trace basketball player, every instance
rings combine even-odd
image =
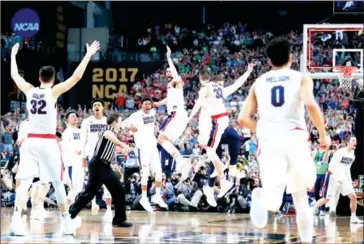
[[[198,140],[201,145],[207,145],[210,136],[212,124],[211,116],[208,113],[207,106],[202,105],[202,100],[197,100],[196,104],[195,104],[189,117],[189,122],[200,109],[199,120],[199,135]],[[241,87],[242,87],[253,70],[255,64],[248,64],[248,70],[230,86],[224,87],[224,80],[222,77],[216,76],[214,80],[216,82],[223,87],[223,95],[224,99],[225,99],[236,91]],[[204,188],[204,192],[207,197],[207,201],[211,207],[216,207],[217,204],[213,194],[213,186],[214,188],[217,173],[212,163],[209,169],[210,176],[208,185]],[[229,169],[230,174],[235,175],[239,173],[237,170],[235,165],[237,161],[237,154],[232,158],[236,159],[235,164],[231,164],[230,171]],[[200,81],[202,88],[211,81],[209,80],[204,81],[200,75]],[[221,137],[227,137],[230,133],[228,129],[226,129]],[[227,193],[224,189],[219,196],[222,197],[224,192]],[[200,93],[205,92],[201,88]],[[198,95],[203,97],[203,94]]]
[[[160,131],[158,139],[158,143],[176,160],[176,172],[180,173],[184,167],[187,162],[181,155],[178,149],[174,146],[174,142],[182,135],[187,125],[188,121],[188,117],[187,113],[185,109],[185,105],[183,91],[184,83],[181,77],[179,76],[171,58],[171,50],[167,45],[167,57],[169,68],[166,72],[167,79],[169,80],[167,91],[167,97],[161,101],[154,104],[155,108],[166,104],[167,108],[168,115],[165,119],[161,124]]]
[[[84,173],[85,169],[83,168],[81,150],[81,145],[80,134],[81,130],[77,127],[78,121],[78,117],[76,111],[72,110],[66,114],[65,118],[67,122],[67,127],[62,136],[63,140],[62,139],[63,158],[66,170],[71,181],[70,186],[70,190],[67,197],[69,204],[73,203],[77,194],[81,192],[83,187],[84,179],[85,175]]]
[[[227,191],[229,191],[234,184],[226,180],[223,173],[225,169],[225,166],[217,155],[216,151],[221,139],[221,137],[229,123],[229,114],[225,107],[225,101],[223,91],[224,87],[216,82],[209,82],[211,78],[209,72],[205,70],[202,70],[199,75],[200,82],[206,84],[201,89],[199,93],[199,97],[190,115],[191,120],[201,107],[205,107],[205,114],[210,117],[210,124],[212,124],[210,132],[210,136],[208,141],[205,140],[207,136],[202,136],[203,140],[198,143],[205,149],[208,158],[213,164],[217,172],[218,176],[220,176],[220,183],[221,189],[218,196],[219,198],[225,195]],[[208,200],[208,202],[211,206],[216,205],[213,194],[213,187],[208,186],[203,190]],[[207,120],[203,118],[203,122],[208,126]],[[203,129],[202,134],[208,133]]]
[[[311,78],[289,68],[292,62],[291,47],[288,40],[281,38],[275,38],[267,47],[268,64],[273,68],[258,78],[251,88],[248,96],[239,116],[239,124],[257,133],[257,137],[259,141],[259,148],[258,160],[260,164],[260,172],[262,184],[262,188],[255,188],[252,193],[252,204],[250,214],[252,222],[256,227],[261,228],[266,227],[268,216],[268,211],[277,212],[281,205],[283,194],[285,190],[292,195],[297,215],[296,215],[298,230],[302,242],[312,242],[313,230],[313,217],[310,211],[307,191],[313,187],[316,177],[316,170],[307,145],[308,134],[305,123],[304,110],[305,105],[312,122],[318,130],[320,143],[323,148],[328,148],[331,139],[326,135],[323,116],[313,94],[313,82]],[[258,110],[258,123],[253,117]]]
[[[351,217],[350,220],[351,223],[364,223],[356,216],[357,202],[357,198],[352,183],[350,168],[355,159],[355,152],[357,141],[355,137],[350,137],[348,143],[346,147],[342,148],[335,152],[329,166],[328,172],[326,174],[325,180],[322,191],[322,198],[317,202],[313,208],[315,210],[326,204],[330,201],[330,213],[336,213],[336,208],[340,193],[344,196],[348,196],[350,200]]]
[[[159,154],[157,147],[157,140],[154,133],[155,129],[156,111],[152,107],[152,101],[149,97],[142,100],[142,108],[128,117],[123,123],[123,127],[128,129],[133,132],[134,139],[136,146],[138,149],[138,153],[142,167],[141,180],[142,196],[139,202],[147,212],[154,212],[147,197],[147,188],[148,178],[150,175],[150,171],[152,168],[155,173],[156,197],[154,202],[162,208],[169,208],[162,198],[160,193],[162,184],[162,171]]]
[[[15,44],[11,53],[11,75],[18,88],[27,96],[27,108],[31,127],[27,139],[22,143],[23,151],[23,158],[27,160],[26,167],[21,167],[18,172],[17,176],[20,181],[20,184],[17,189],[13,218],[10,227],[10,233],[13,235],[18,235],[22,236],[27,234],[26,228],[21,217],[21,211],[27,199],[27,192],[35,176],[39,176],[41,183],[47,183],[52,182],[61,213],[62,227],[63,234],[73,234],[77,224],[71,220],[66,202],[66,194],[61,177],[63,167],[61,157],[60,149],[55,137],[57,121],[57,115],[56,102],[59,96],[72,88],[81,78],[92,56],[96,53],[100,46],[99,42],[95,41],[90,46],[86,43],[87,51],[85,56],[71,77],[64,82],[54,85],[55,77],[55,71],[53,67],[47,66],[40,68],[39,75],[40,87],[34,87],[23,79],[19,74],[16,59],[16,55],[19,48],[19,44]]]
[[[96,145],[99,138],[99,134],[106,130],[107,126],[107,119],[104,115],[104,110],[103,101],[100,99],[96,99],[91,102],[91,104],[93,115],[83,120],[81,127],[81,142],[83,162],[83,166],[86,167],[89,161],[93,156]],[[106,221],[110,221],[112,217],[112,211],[111,207],[112,203],[111,195],[105,187],[103,187],[104,193],[104,197],[107,207],[106,214],[105,212],[104,219]],[[92,199],[92,215],[97,215],[99,210],[99,206],[96,202],[96,197]]]
[[[31,202],[32,206],[31,215],[31,219],[36,220],[42,220],[46,216],[47,212],[44,208],[44,201],[47,194],[49,190],[49,184],[40,182],[38,177],[34,178],[31,189]],[[23,165],[26,164],[26,158],[24,158],[24,148],[21,146],[28,135],[28,132],[31,127],[29,119],[26,119],[20,123],[18,135],[17,145],[19,146],[19,150],[21,163],[19,163],[18,171],[20,167],[27,167]],[[18,186],[20,182],[16,176]]]

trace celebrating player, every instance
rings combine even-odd
[[[357,203],[357,199],[352,183],[350,169],[355,159],[355,152],[357,141],[355,137],[349,137],[348,143],[346,147],[340,149],[334,153],[333,157],[330,162],[328,172],[326,173],[325,180],[322,191],[322,198],[315,203],[314,210],[319,208],[329,202],[330,202],[330,213],[335,213],[337,204],[339,199],[340,193],[344,196],[348,196],[350,200],[351,217],[350,220],[351,223],[364,223],[356,215]]]
[[[40,87],[34,87],[20,76],[16,61],[16,55],[19,48],[19,44],[15,44],[11,53],[11,75],[18,88],[26,95],[27,100],[26,105],[28,112],[31,127],[29,131],[28,137],[21,146],[25,149],[22,156],[27,160],[26,167],[21,167],[18,172],[17,176],[20,181],[20,185],[17,189],[13,218],[10,227],[10,233],[14,235],[26,235],[27,232],[21,217],[21,211],[27,199],[27,192],[35,176],[39,174],[40,182],[45,183],[52,182],[61,212],[62,225],[64,234],[73,234],[76,224],[71,220],[66,202],[66,194],[61,177],[63,165],[62,165],[60,149],[55,137],[57,121],[57,113],[56,102],[59,96],[72,88],[81,79],[92,56],[96,53],[100,46],[99,42],[95,41],[90,46],[86,43],[87,51],[85,56],[71,77],[65,81],[54,86],[55,76],[55,71],[53,67],[49,66],[45,66],[40,69],[39,74]]]
[[[67,128],[63,133],[62,138],[63,160],[68,174],[71,182],[70,185],[70,190],[67,197],[69,204],[73,203],[77,194],[81,192],[83,187],[84,179],[84,169],[82,164],[81,145],[80,134],[81,130],[77,127],[78,121],[78,117],[76,111],[72,110],[67,113],[65,117],[67,121]]]
[[[152,109],[152,102],[150,98],[144,98],[142,101],[142,109],[134,113],[123,122],[124,127],[128,128],[129,130],[133,132],[135,143],[139,151],[139,155],[142,167],[141,180],[142,196],[139,202],[147,212],[152,212],[153,210],[147,198],[147,183],[151,168],[152,168],[155,173],[156,195],[154,202],[163,208],[169,208],[160,195],[162,183],[162,171],[159,154],[157,147],[157,141],[154,132],[156,117],[156,113],[154,109]]]
[[[266,226],[268,218],[268,211],[277,212],[281,206],[282,196],[286,187],[287,193],[291,193],[297,213],[296,217],[299,234],[302,242],[312,242],[313,232],[313,218],[309,208],[307,191],[313,187],[316,177],[316,171],[307,144],[308,133],[306,127],[304,116],[304,105],[306,106],[309,116],[319,132],[321,146],[326,149],[330,143],[325,131],[323,116],[313,94],[313,83],[312,79],[290,68],[292,61],[290,41],[280,38],[276,38],[267,47],[268,62],[273,69],[258,78],[251,88],[248,96],[239,116],[239,124],[256,132],[259,143],[260,153],[258,157],[262,184],[263,188],[255,188],[252,193],[252,205],[250,213],[251,219],[254,225],[259,228]],[[253,118],[257,111],[259,117],[258,122]]]
[[[160,133],[158,138],[158,142],[176,161],[176,172],[181,172],[183,168],[187,162],[181,155],[178,149],[173,144],[183,133],[187,125],[188,121],[188,117],[187,113],[185,109],[185,105],[183,91],[184,83],[181,78],[178,74],[176,69],[171,58],[171,50],[167,45],[167,58],[169,66],[166,73],[167,77],[169,81],[167,92],[167,97],[161,101],[153,104],[157,107],[162,105],[166,105],[168,113],[169,114],[161,124],[160,129]]]

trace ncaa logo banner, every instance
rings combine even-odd
[[[11,26],[14,33],[23,37],[28,37],[28,38],[33,36],[36,35],[39,30],[40,26],[40,22],[39,15],[33,10],[28,8],[24,8],[17,11],[14,15],[11,22]]]

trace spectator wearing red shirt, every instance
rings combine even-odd
[[[123,111],[125,108],[125,106],[128,95],[123,93],[118,93],[116,96],[116,104],[119,110],[119,111]]]

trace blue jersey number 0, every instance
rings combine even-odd
[[[284,87],[282,86],[273,86],[271,90],[271,104],[275,107],[280,107],[285,103],[284,96]]]

